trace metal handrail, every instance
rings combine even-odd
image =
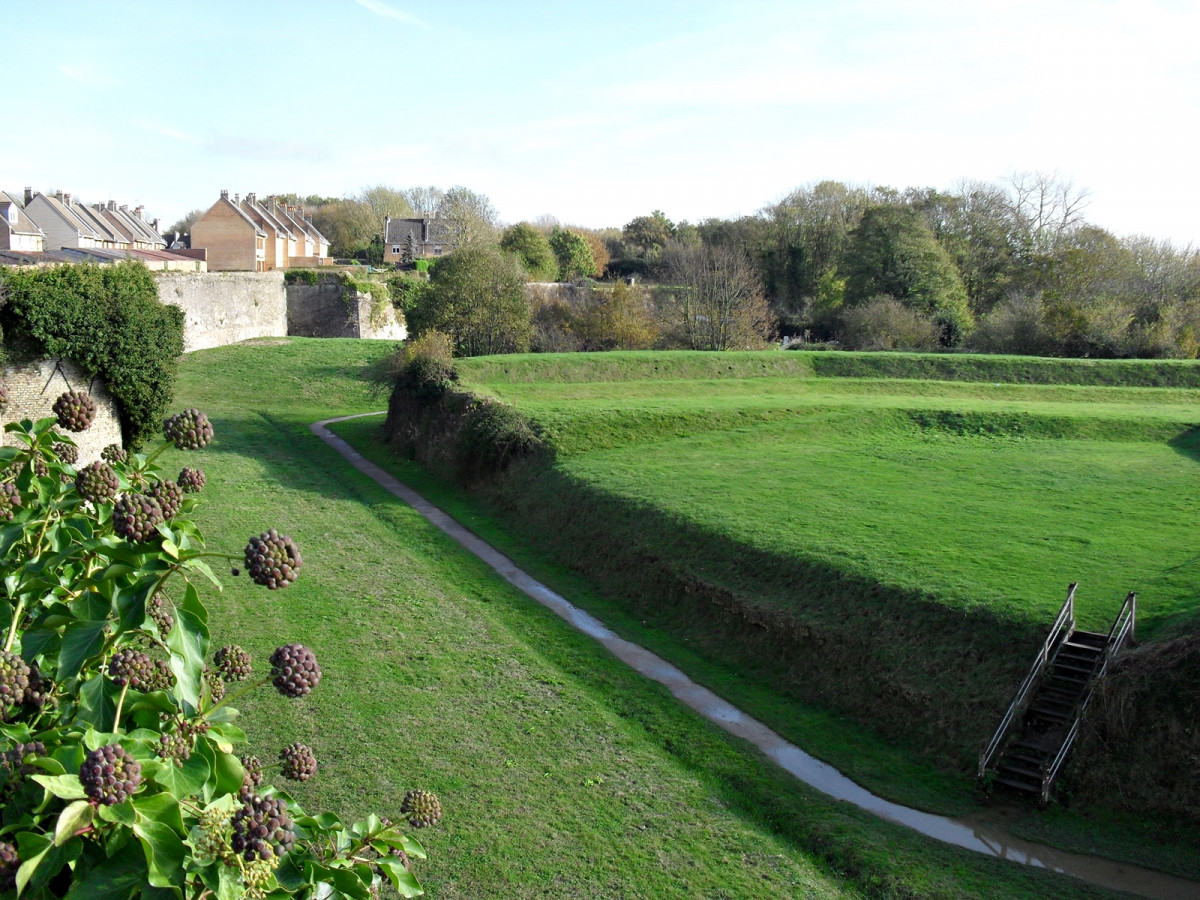
[[[999,750],[1010,727],[1033,687],[1045,669],[1051,657],[1051,651],[1060,641],[1059,635],[1065,631],[1065,636],[1060,640],[1066,640],[1075,629],[1074,607],[1074,597],[1078,583],[1070,583],[1068,590],[1068,594],[1063,606],[1028,674],[1017,691],[992,739],[981,754],[978,775],[982,779],[989,765]]]
[[[1068,754],[1080,728],[1083,717],[1094,694],[1095,686],[1106,674],[1110,663],[1120,651],[1127,637],[1134,633],[1136,618],[1136,593],[1129,592],[1111,627],[1100,664],[1089,680],[1081,701],[1077,704],[1071,726],[1052,763],[1043,776],[1041,798],[1043,804],[1048,803],[1051,787]]]

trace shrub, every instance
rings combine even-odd
[[[120,417],[126,443],[134,447],[152,438],[172,396],[177,359],[183,352],[183,312],[177,307],[159,303],[155,281],[143,264],[126,261],[115,266],[77,265],[30,269],[0,268],[0,316],[6,348],[20,354],[62,356],[76,361],[89,376],[102,378],[120,407]]]
[[[477,398],[465,408],[457,449],[459,477],[469,483],[502,471],[514,460],[531,455],[543,448],[543,443],[529,419],[515,408],[491,398]]]
[[[846,310],[843,314],[842,342],[847,350],[934,350],[939,344],[940,329],[938,323],[888,296],[878,296],[864,305]]]
[[[0,803],[5,834],[0,842],[0,892],[15,888],[26,897],[132,897],[136,896],[233,897],[343,896],[369,900],[386,877],[404,897],[422,893],[397,851],[422,858],[421,846],[375,816],[347,825],[331,814],[310,815],[233,752],[245,739],[233,700],[270,682],[284,697],[301,698],[318,685],[321,670],[311,649],[290,643],[276,650],[261,677],[226,693],[224,681],[250,678],[250,660],[240,648],[225,648],[206,673],[211,618],[193,582],[200,577],[218,583],[206,560],[241,560],[243,556],[209,551],[190,514],[198,501],[197,493],[180,494],[174,513],[133,543],[114,532],[114,499],[103,492],[85,501],[55,447],[74,445],[69,435],[56,434],[54,418],[6,425],[20,446],[0,448],[0,491],[12,516],[0,532],[0,574],[7,599],[0,628]],[[166,447],[205,444],[207,418],[191,409],[171,420],[170,437],[148,455],[136,454],[110,464],[125,497],[133,488],[150,494],[167,481],[154,460]],[[289,584],[301,564],[291,539],[269,531],[253,541],[287,557]],[[308,778],[316,771],[316,759],[295,744],[285,755],[285,775]],[[424,800],[422,826],[442,809],[434,797]],[[173,594],[173,615],[164,609]]]

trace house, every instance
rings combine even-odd
[[[297,237],[297,250],[289,264],[295,266],[324,265],[329,256],[329,242],[311,222],[311,214],[307,213],[300,207],[275,203],[276,214],[282,217],[290,226]]]
[[[80,219],[71,209],[72,199],[70,194],[59,192],[52,196],[26,189],[24,209],[26,216],[45,234],[45,250],[56,251],[65,248],[87,249],[103,247],[105,238],[88,222]]]
[[[129,250],[132,244],[125,234],[119,230],[96,209],[76,202],[66,204],[70,212],[78,219],[90,227],[94,233],[98,235],[101,241],[100,248],[108,250]]]
[[[41,230],[25,213],[22,205],[9,194],[0,191],[0,250],[39,253],[45,251],[45,235]]]
[[[385,219],[384,249],[383,262],[387,264],[409,263],[413,260],[440,256],[452,248],[445,224],[440,219],[420,218],[392,218],[388,215]]]
[[[267,269],[282,269],[288,267],[290,258],[296,256],[297,238],[279,216],[258,201],[255,193],[248,193],[241,204],[242,211],[246,213],[266,235],[265,260]]]
[[[263,271],[301,265],[307,266],[328,264],[328,240],[311,224],[311,217],[298,207],[280,204],[274,197],[260,202],[255,194],[249,192],[244,200],[236,193],[231,200],[227,190],[222,190],[218,201],[191,227],[191,248],[206,251],[209,271]]]
[[[143,207],[139,206],[132,212],[126,204],[118,207],[115,202],[110,200],[107,204],[97,204],[93,207],[108,223],[125,237],[132,249],[147,250],[167,250],[167,242],[157,229],[157,220],[147,223],[144,218]]]
[[[222,189],[219,198],[191,228],[191,248],[204,248],[207,252],[208,271],[265,271],[267,234],[242,208],[238,194],[230,199],[228,190]]]

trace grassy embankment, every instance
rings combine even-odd
[[[554,466],[520,466],[490,491],[488,507],[411,468],[405,474],[566,593],[578,598],[627,636],[653,647],[726,696],[873,789],[904,802],[952,813],[967,812],[977,801],[971,778],[946,776],[946,769],[964,771],[1013,691],[1072,580],[1078,580],[1081,624],[1104,630],[1127,589],[1140,591],[1143,639],[1187,631],[1195,620],[1200,564],[1183,526],[1194,503],[1195,436],[1200,370],[1195,364],[779,353],[773,354],[623,354],[514,357],[461,361],[462,385],[514,403],[539,423],[558,454]],[[1061,813],[1024,825],[1063,842],[1180,870],[1180,859],[1107,835],[1085,820]],[[1168,817],[1150,825],[1155,837],[1178,837]],[[959,381],[895,380],[898,374],[938,376]],[[344,428],[368,446],[370,425]],[[838,712],[874,730],[857,729]]]
[[[326,673],[317,692],[294,703],[262,691],[239,703],[256,751],[265,756],[292,739],[312,744],[322,765],[316,778],[293,791],[310,808],[396,815],[404,790],[419,786],[439,792],[447,815],[441,827],[419,834],[432,856],[418,870],[433,897],[967,897],[1101,896],[1069,880],[939,846],[806,791],[750,750],[683,709],[663,690],[632,674],[589,641],[515,592],[399,502],[355,472],[308,432],[311,420],[379,407],[361,381],[362,368],[391,348],[379,342],[294,340],[198,352],[185,359],[175,405],[203,407],[214,420],[218,437],[203,455],[169,453],[166,465],[201,465],[209,477],[198,519],[212,547],[239,552],[249,535],[273,526],[296,537],[306,562],[297,585],[271,594],[241,578],[226,577],[224,594],[208,594],[217,644],[235,640],[253,653],[259,667],[278,643],[299,640],[314,649]]]

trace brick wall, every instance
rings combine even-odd
[[[4,423],[26,419],[36,420],[54,415],[51,408],[56,399],[67,390],[86,390],[97,403],[97,418],[88,430],[70,436],[79,447],[80,457],[77,465],[83,465],[99,459],[101,450],[110,443],[122,444],[122,439],[116,403],[107,391],[102,381],[88,379],[80,368],[68,360],[43,359],[19,364],[10,364],[3,367],[3,380],[10,402],[0,415]],[[18,442],[13,435],[3,433],[3,444],[17,446]]]

